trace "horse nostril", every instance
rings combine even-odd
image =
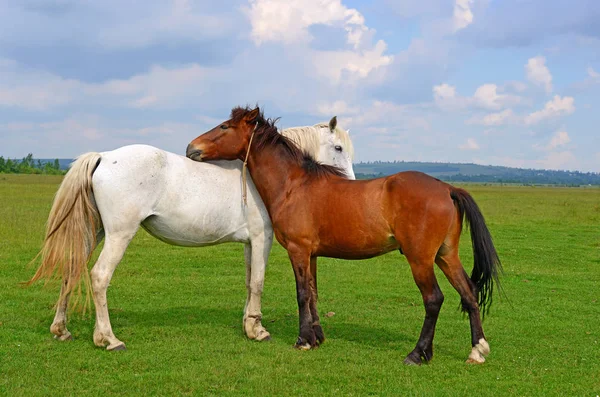
[[[202,150],[199,150],[190,144],[189,144],[186,150],[186,157],[187,157],[193,160],[198,160],[202,153]]]

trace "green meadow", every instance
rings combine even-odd
[[[128,351],[108,352],[93,345],[94,315],[71,313],[68,326],[75,340],[57,343],[49,332],[59,288],[58,282],[39,283],[25,289],[19,284],[32,276],[36,267],[28,264],[42,245],[45,222],[61,176],[0,174],[0,395],[262,395],[284,396],[313,395],[489,396],[493,395],[592,396],[600,395],[600,189],[465,185],[482,209],[504,267],[502,282],[504,296],[497,292],[490,312],[483,324],[492,351],[485,364],[478,366],[464,364],[470,350],[469,322],[459,310],[459,297],[440,271],[435,270],[446,298],[438,322],[432,363],[419,367],[406,367],[401,362],[417,341],[425,313],[406,260],[398,252],[365,261],[349,261],[319,258],[319,307],[327,341],[319,348],[309,352],[294,350],[298,323],[293,274],[284,249],[274,245],[267,270],[263,302],[263,323],[273,336],[270,342],[247,341],[242,331],[242,313],[246,295],[242,244],[229,244],[197,249],[168,246],[140,230],[116,271],[108,291],[109,307],[114,334],[126,343]],[[469,234],[462,234],[461,257],[469,274],[473,266]]]

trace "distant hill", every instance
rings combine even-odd
[[[362,162],[354,164],[354,171],[358,179],[365,179],[388,175],[403,171],[413,170],[423,172],[445,181],[456,182],[501,183],[536,184],[544,184],[578,186],[583,185],[600,185],[600,173],[586,173],[574,171],[562,171],[527,169],[498,166],[487,166],[470,163],[444,163],[422,162],[378,162]],[[73,159],[58,159],[61,169],[67,170]],[[54,161],[54,159],[41,159],[42,163],[49,161]]]
[[[398,172],[411,170],[423,172],[445,181],[491,183],[547,184],[576,186],[585,185],[600,185],[600,173],[586,173],[575,171],[563,171],[514,168],[498,166],[486,166],[469,163],[441,163],[419,162],[378,162],[354,163],[354,170],[357,178],[364,179],[393,174]]]

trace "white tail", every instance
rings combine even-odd
[[[35,261],[41,254],[42,262],[35,274],[26,284],[30,284],[42,278],[63,277],[60,299],[65,299],[72,291],[77,290],[77,296],[81,297],[81,280],[85,286],[86,296],[83,308],[87,307],[90,301],[91,283],[87,264],[96,245],[96,234],[101,226],[101,222],[98,211],[92,196],[92,176],[102,156],[98,153],[91,152],[82,155],[77,158],[64,178],[55,196],[46,227],[46,233],[43,247],[34,260]]]

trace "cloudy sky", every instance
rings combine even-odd
[[[0,0],[0,156],[20,158],[31,152],[37,157],[70,158],[87,151],[102,151],[133,143],[147,143],[182,154],[190,140],[228,117],[232,106],[259,103],[268,117],[281,117],[280,127],[315,124],[337,114],[340,125],[349,129],[356,148],[356,161],[443,161],[600,172],[600,0],[219,0],[132,1],[128,0]]]

